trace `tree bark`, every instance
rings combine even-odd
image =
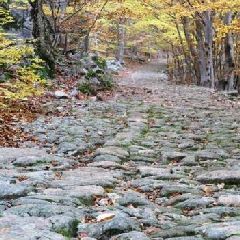
[[[232,32],[228,33],[225,39],[225,80],[227,83],[227,89],[225,90],[234,90],[235,84],[234,67],[235,69],[234,58],[234,50],[233,37],[231,33]],[[230,25],[232,21],[233,17],[233,13],[231,12],[227,12],[225,16],[225,18],[224,22],[226,25]]]
[[[44,14],[43,9],[43,0],[37,0],[33,1],[30,1],[31,7],[31,15],[33,23],[33,33],[32,31],[33,36],[36,40],[36,47],[38,55],[46,62],[49,67],[50,73],[52,75],[54,74],[55,70],[55,51],[53,43],[54,43],[54,39],[55,33],[53,27],[52,27],[50,22]]]
[[[118,44],[117,48],[116,59],[121,63],[125,62],[124,61],[125,45],[125,28],[124,23],[120,20],[118,24]]]
[[[209,86],[210,88],[210,85],[213,89],[215,86],[214,66],[213,61],[213,37],[214,33],[213,31],[212,12],[210,11],[206,11],[203,13],[205,24],[204,23],[205,41],[205,52],[207,64],[206,69],[207,67],[207,82]]]

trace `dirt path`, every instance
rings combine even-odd
[[[0,149],[0,215],[0,239],[57,239],[73,239],[122,240],[126,239],[183,240],[219,239],[238,240],[240,225],[240,123],[238,102],[232,102],[226,98],[207,89],[191,86],[181,86],[171,85],[164,79],[164,75],[155,63],[138,69],[119,80],[120,88],[114,99],[103,101],[57,100],[48,106],[61,112],[68,110],[69,116],[59,117],[43,117],[31,124],[24,126],[25,130],[35,135],[41,143],[38,149],[32,142],[25,143],[22,149]]]

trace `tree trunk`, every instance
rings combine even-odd
[[[204,23],[205,41],[205,52],[207,64],[206,69],[207,67],[207,80],[208,86],[214,88],[215,86],[214,68],[213,61],[213,37],[214,33],[213,32],[212,13],[211,11],[206,11],[203,13],[205,24]]]
[[[203,28],[203,24],[200,19],[196,15],[196,22],[195,20],[196,26],[196,32],[197,48],[198,58],[199,72],[200,76],[199,83],[200,85],[205,86],[207,85],[207,71],[206,66],[207,66],[204,49],[204,41]]]
[[[234,67],[235,69],[234,58],[234,50],[233,37],[231,33],[232,32],[228,33],[225,39],[225,80],[227,83],[228,89],[226,90],[234,90],[235,84]],[[224,23],[227,25],[230,25],[232,21],[233,15],[232,11],[225,14],[225,19]]]
[[[124,61],[125,45],[125,29],[124,24],[120,21],[118,24],[118,46],[116,55],[116,59],[121,63],[125,62]]]
[[[186,42],[188,46],[190,54],[190,59],[193,65],[194,72],[193,75],[194,80],[192,81],[195,82],[197,84],[199,83],[200,75],[199,66],[198,62],[199,63],[198,55],[196,47],[194,46],[194,42],[191,35],[190,25],[190,21],[188,17],[183,17],[182,23],[183,25],[184,34],[186,39]]]
[[[32,31],[33,37],[37,40],[36,43],[36,47],[38,55],[48,64],[51,76],[52,75],[53,75],[55,71],[55,52],[53,44],[54,40],[55,33],[53,27],[52,27],[50,22],[44,14],[42,7],[43,7],[43,0],[38,0],[34,1],[30,1],[31,7],[31,14],[33,25],[33,33]]]

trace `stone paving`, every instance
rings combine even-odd
[[[121,89],[113,100],[105,101],[81,101],[57,100],[50,104],[59,110],[70,109],[68,116],[58,117],[41,117],[36,121],[23,127],[39,139],[38,146],[28,141],[19,149],[0,148],[0,240],[60,240],[64,239],[105,240],[150,240],[216,240],[220,239],[235,240],[240,239],[240,115],[238,104],[208,89],[191,86],[179,86],[163,81],[163,75],[156,65],[149,68],[144,68],[135,72],[129,77],[120,81]]]

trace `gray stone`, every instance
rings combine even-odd
[[[124,196],[119,199],[118,202],[121,205],[126,206],[131,204],[136,207],[137,206],[147,205],[152,204],[143,196],[145,195],[135,192],[128,192],[124,194]]]
[[[17,158],[15,162],[13,163],[15,166],[22,167],[26,167],[36,165],[45,164],[49,164],[47,163],[51,162],[51,159],[46,157],[41,157],[43,158],[36,156],[27,156],[25,157],[21,157]]]
[[[212,160],[216,159],[227,158],[229,155],[224,151],[220,149],[211,149],[209,150],[205,149],[207,150],[202,150],[197,152],[195,155],[196,160],[199,161]]]
[[[13,162],[18,158],[23,157],[35,156],[36,157],[43,157],[47,155],[46,151],[35,148],[0,148],[0,165]]]
[[[151,239],[144,234],[145,233],[135,231],[131,231],[133,232],[130,232],[118,235],[111,238],[111,240],[149,240]]]
[[[164,162],[169,162],[174,161],[178,162],[185,158],[186,156],[186,154],[181,152],[170,151],[168,152],[163,152],[162,154],[162,158]]]
[[[240,240],[240,236],[232,236],[226,239],[227,240]]]
[[[215,199],[210,197],[200,197],[198,198],[194,198],[186,200],[183,202],[176,204],[176,207],[183,208],[188,208],[192,209],[193,208],[206,207],[214,203],[215,201]]]
[[[207,225],[196,229],[196,231],[207,237],[207,239],[216,240],[226,239],[227,238],[233,235],[239,235],[240,223],[239,221],[234,221],[232,222],[228,222],[212,224]]]
[[[185,141],[187,142],[183,142],[178,145],[179,150],[180,149],[184,149],[193,148],[194,144],[194,141]]]
[[[77,230],[77,225],[79,221],[75,218],[70,216],[62,215],[56,215],[58,216],[53,216],[49,218],[47,218],[48,220],[52,225],[52,230],[56,232],[63,233],[63,232],[68,233],[68,235],[74,236],[76,234]]]
[[[103,148],[98,148],[96,152],[96,155],[111,155],[116,156],[122,159],[125,159],[130,156],[129,155],[128,151],[127,151],[124,149],[119,147],[111,146],[107,146]]]
[[[74,188],[67,189],[69,188],[65,186],[65,190],[59,189],[52,189],[54,188],[44,190],[43,194],[44,193],[47,196],[67,196],[71,198],[76,198],[80,200],[80,202],[90,204],[95,196],[103,196],[105,191],[104,190],[101,186],[97,186],[91,185],[89,186],[74,186]]]
[[[54,96],[59,99],[65,99],[69,97],[69,95],[63,91],[61,90],[56,91],[54,92]]]
[[[105,186],[113,186],[117,181],[116,177],[120,176],[121,174],[117,172],[113,171],[110,171],[102,168],[90,167],[84,167],[69,171],[63,172],[61,179],[52,181],[49,185],[53,188],[62,188],[74,186],[94,185]]]
[[[172,174],[171,169],[157,167],[141,166],[142,167],[138,167],[138,169],[142,177],[151,176],[155,176],[159,179],[180,179],[182,176],[178,174],[173,173]]]
[[[56,215],[60,215],[64,214],[68,216],[76,216],[80,213],[80,209],[75,208],[73,207],[54,204],[48,203],[50,204],[27,204],[13,207],[6,210],[3,214],[5,216],[12,215],[16,215],[22,217],[27,217],[31,216],[38,217],[42,217],[46,218],[51,217]]]
[[[240,195],[234,195],[228,194],[230,195],[223,195],[219,196],[218,201],[217,199],[218,204],[222,205],[231,206],[240,207]]]
[[[93,161],[100,162],[104,161],[117,162],[117,163],[121,162],[121,159],[119,157],[111,155],[103,154],[104,155],[99,155],[94,158]]]
[[[10,184],[2,182],[0,182],[0,199],[9,199],[24,196],[29,192],[30,192],[31,188],[25,185],[21,184]]]
[[[140,230],[140,228],[136,221],[122,214],[117,214],[113,219],[104,222],[88,224],[79,224],[78,227],[78,234],[85,233],[87,234],[87,236],[99,239],[100,238],[110,239],[113,235],[127,232],[135,230]]]
[[[101,161],[97,162],[94,162],[87,165],[90,167],[95,167],[110,168],[121,168],[121,165],[115,162],[109,161]]]
[[[234,170],[215,170],[217,171],[208,172],[197,176],[197,180],[203,183],[219,183],[240,184],[240,171]]]
[[[60,234],[55,233],[51,231],[51,227],[52,227],[51,223],[47,220],[39,217],[22,217],[11,215],[7,215],[9,216],[4,216],[0,218],[0,239],[3,240],[11,239],[12,240],[33,240],[38,239],[42,240],[46,239],[53,240],[64,240],[65,238]]]
[[[185,237],[168,238],[165,240],[205,240],[200,236],[185,236]]]

